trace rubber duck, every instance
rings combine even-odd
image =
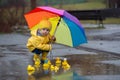
[[[62,67],[64,70],[65,71],[70,69],[70,66],[67,61],[67,57],[66,59],[65,57],[62,63]]]
[[[51,61],[49,59],[48,62],[49,66],[51,66]]]
[[[48,63],[44,63],[43,66],[43,70],[48,70],[49,68],[49,64]]]
[[[27,70],[30,71],[35,71],[35,69],[32,65],[28,65]]]
[[[56,73],[59,69],[59,67],[55,66],[54,69],[54,70]]]
[[[56,57],[55,65],[58,67],[62,66],[61,65],[61,61],[59,57]]]
[[[54,65],[51,65],[50,67],[50,71],[54,71],[55,68]]]
[[[70,69],[70,65],[68,64],[62,68],[65,70],[69,70]]]
[[[62,67],[66,66],[68,64],[67,59],[68,58],[64,58],[63,62],[62,63]]]
[[[38,59],[35,61],[35,65],[40,65],[40,63],[41,63],[39,59]]]
[[[28,75],[32,75],[35,71],[34,70],[32,71],[27,71]]]

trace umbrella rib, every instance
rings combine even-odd
[[[55,34],[60,23],[61,20],[61,16],[60,18],[57,25],[53,35]]]

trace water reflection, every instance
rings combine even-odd
[[[47,70],[43,70],[42,67],[38,66],[34,66],[35,70],[34,69],[32,70],[27,70],[28,74],[28,80],[52,80],[51,77],[51,73]],[[33,66],[32,65],[32,67],[33,67]]]
[[[69,58],[69,62],[72,66],[72,69],[76,70],[79,74],[84,75],[116,75],[120,74],[120,67],[116,65],[110,64],[99,63],[101,62],[99,61],[107,60],[111,60],[109,59],[115,60],[120,58],[116,58],[116,57],[109,54],[110,55],[106,54],[108,55],[104,54],[100,54],[98,55],[72,55],[66,56]]]
[[[51,74],[38,73],[34,73],[34,74],[28,76],[28,80],[52,80],[52,78]]]

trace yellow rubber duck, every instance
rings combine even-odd
[[[54,69],[54,70],[56,73],[59,69],[59,67],[55,66]]]
[[[54,71],[55,68],[54,65],[51,65],[50,67],[50,71]]]
[[[65,57],[62,63],[62,68],[65,69],[70,69],[70,66],[67,61],[67,57],[66,59]]]
[[[28,75],[32,75],[35,71],[34,70],[32,71],[27,71]]]
[[[51,61],[49,59],[48,62],[49,66],[51,66]]]
[[[62,67],[66,66],[68,64],[67,59],[68,58],[64,58],[63,62],[62,63]]]
[[[59,57],[56,57],[55,65],[58,67],[62,66],[61,65],[61,61]]]
[[[30,71],[35,71],[35,69],[32,65],[28,65],[27,70]]]
[[[44,63],[43,66],[43,70],[48,70],[49,68],[49,64],[48,63]]]
[[[39,59],[38,59],[35,61],[35,65],[40,65],[40,63],[41,63]]]
[[[69,70],[70,69],[70,65],[68,64],[62,68],[65,70]]]

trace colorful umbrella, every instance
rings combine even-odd
[[[64,10],[57,9],[52,7],[46,6],[41,6],[43,7],[38,7],[32,10],[24,15],[27,22],[30,30],[33,30],[38,28],[39,26],[39,22],[44,19],[48,19],[52,24],[52,29],[50,33],[51,35],[55,35],[57,40],[55,41],[58,43],[66,45],[73,47],[79,46],[79,45],[83,43],[87,43],[87,41],[85,33],[83,28],[78,19],[66,11]]]

